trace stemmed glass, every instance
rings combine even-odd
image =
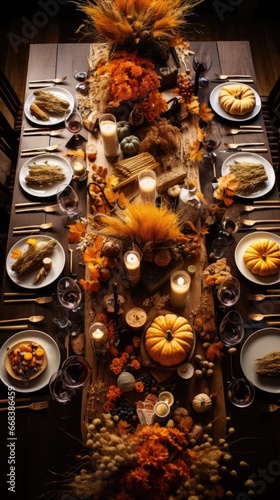
[[[211,54],[201,46],[195,53],[193,57],[193,68],[196,72],[195,79],[195,94],[197,94],[198,88],[202,88],[208,85],[208,81],[206,75],[212,64]]]
[[[71,186],[67,184],[63,184],[58,188],[57,193],[57,202],[60,208],[65,215],[62,219],[63,225],[66,226],[70,223],[73,223],[76,218],[77,218],[79,214],[78,209],[79,203],[79,199],[77,194],[75,190]]]
[[[82,299],[82,291],[78,283],[70,277],[63,277],[58,281],[57,286],[57,293],[58,299],[61,305],[74,312],[78,310]]]
[[[83,95],[87,95],[88,93],[88,84],[86,83],[89,75],[89,65],[88,60],[85,56],[81,54],[78,54],[73,57],[72,62],[72,73],[75,79],[79,82],[76,86],[75,89]]]
[[[231,276],[222,281],[222,282],[218,287],[217,293],[217,297],[221,305],[225,308],[231,307],[237,303],[240,297],[240,283],[238,279],[232,276]]]
[[[232,207],[227,208],[222,218],[222,230],[220,234],[222,236],[226,237],[227,244],[230,245],[234,242],[234,239],[233,234],[237,232],[239,230],[240,224],[240,213],[239,209],[235,206],[230,206]]]
[[[72,416],[71,400],[75,394],[75,390],[71,386],[71,377],[63,370],[61,369],[52,374],[49,381],[49,389],[50,393],[56,402],[62,404],[57,407],[57,416],[62,419],[69,418]]]
[[[214,151],[220,146],[221,142],[221,131],[219,123],[215,122],[216,121],[211,120],[204,129],[203,134],[203,138],[202,143],[206,154],[203,155],[203,159],[202,166],[208,167],[212,166],[213,162],[213,156],[215,155]]]
[[[74,355],[67,358],[62,364],[61,369],[69,376],[70,380],[67,381],[67,385],[73,389],[82,388],[88,380],[92,371],[92,369],[88,362],[83,356],[79,355]]]
[[[64,118],[65,126],[69,132],[73,134],[73,136],[68,143],[68,145],[75,149],[79,149],[85,140],[79,133],[82,130],[83,126],[83,119],[81,114],[78,109],[74,107],[71,111],[71,109],[66,111]]]
[[[231,347],[239,343],[243,339],[244,333],[244,327],[243,320],[239,312],[234,310],[229,310],[222,320],[219,326],[219,335],[224,344],[228,347]]]

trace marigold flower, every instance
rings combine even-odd
[[[138,381],[136,382],[134,387],[136,391],[140,393],[144,391],[145,387],[143,383],[140,381]]]

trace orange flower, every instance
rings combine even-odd
[[[133,347],[138,348],[140,345],[140,341],[141,341],[140,337],[136,336],[135,335],[132,339],[132,343]]]
[[[97,292],[101,289],[101,285],[99,281],[95,280],[90,280],[80,279],[79,282],[82,287],[84,291],[88,291],[92,293],[96,293]]]
[[[131,367],[136,370],[140,369],[141,366],[139,361],[135,359],[133,359],[130,364]]]
[[[140,393],[144,391],[144,387],[145,388],[143,383],[140,381],[138,381],[136,382],[134,387],[136,391]]]

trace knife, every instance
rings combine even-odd
[[[21,325],[14,325],[4,326],[0,326],[0,330],[17,330],[19,331],[24,329],[28,329],[29,327],[29,325],[28,324],[25,324]]]
[[[214,83],[225,83],[230,82],[247,83],[252,83],[255,81],[252,79],[215,79],[211,81]]]
[[[238,232],[243,231],[253,230],[266,231],[280,231],[280,226],[268,226],[264,227],[256,226],[249,226],[247,227],[243,227],[238,229]]]
[[[232,153],[233,151],[240,152],[260,152],[264,153],[269,151],[265,148],[231,148],[233,149],[223,150],[219,150],[220,153]]]

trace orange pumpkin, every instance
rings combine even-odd
[[[272,275],[278,273],[280,266],[280,249],[277,243],[271,240],[265,239],[260,239],[251,243],[244,253],[243,259],[247,268],[254,274],[262,276],[267,276]]]
[[[255,96],[253,91],[248,85],[242,84],[233,84],[222,87],[222,88],[219,94],[219,103],[222,108],[228,113],[232,115],[243,115],[247,114],[253,110],[255,105]]]
[[[151,359],[164,366],[170,367],[182,363],[193,346],[194,338],[192,328],[186,318],[170,313],[157,316],[148,328],[146,332],[145,341],[146,350]]]

